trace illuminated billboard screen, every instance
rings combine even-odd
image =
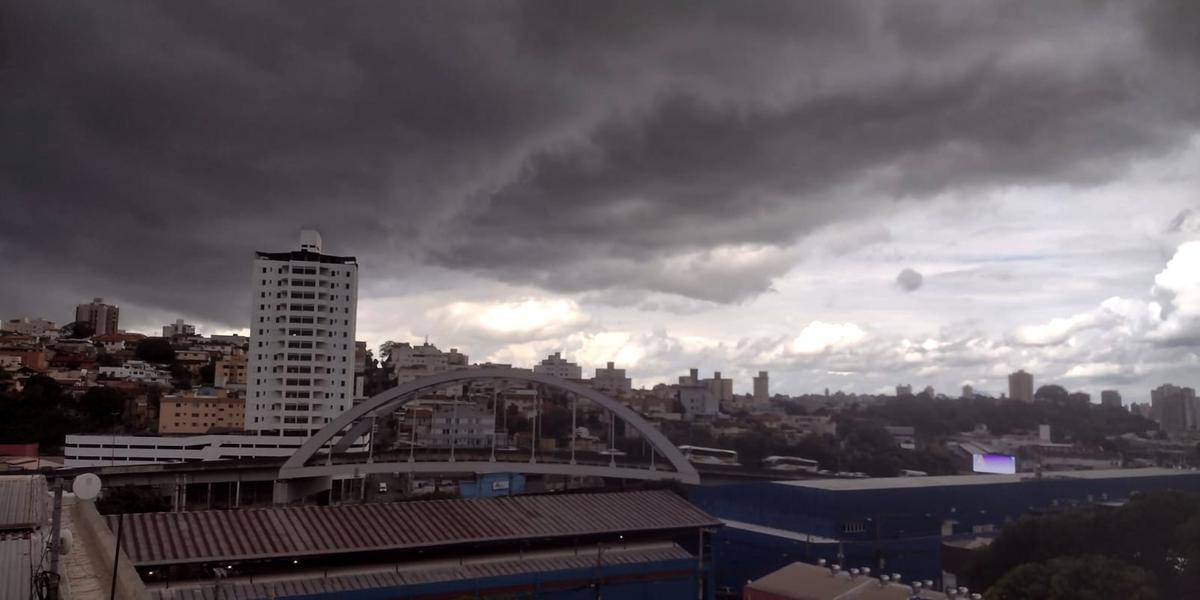
[[[973,471],[979,473],[1008,474],[1016,474],[1016,464],[1014,456],[998,454],[973,454]]]

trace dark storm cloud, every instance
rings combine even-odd
[[[290,247],[299,225],[319,225],[332,252],[358,254],[376,282],[424,263],[557,290],[659,292],[730,303],[762,292],[793,263],[787,249],[800,237],[889,201],[969,186],[1101,181],[1118,175],[1132,160],[1173,150],[1197,127],[1195,4],[997,3],[597,3],[593,2],[457,3],[52,3],[28,1],[0,5],[0,203],[0,256],[7,274],[0,305],[5,315],[36,313],[97,295],[239,325],[244,321],[250,251]]]
[[[924,279],[921,273],[910,268],[904,268],[897,276],[895,281],[897,286],[904,292],[913,292],[921,288]]]

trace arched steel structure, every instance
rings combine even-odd
[[[489,367],[447,371],[409,382],[383,392],[343,413],[306,441],[280,468],[280,480],[368,473],[456,471],[482,473],[516,472],[530,474],[548,474],[638,479],[675,480],[691,484],[699,483],[699,474],[677,448],[660,432],[638,414],[611,398],[589,387],[555,377],[518,369]],[[336,463],[330,460],[323,464],[308,464],[320,450],[341,434],[345,437],[362,435],[362,420],[355,426],[355,421],[383,409],[402,405],[412,400],[419,391],[477,379],[493,379],[539,383],[593,401],[636,430],[657,453],[668,461],[674,470],[628,467],[609,465],[592,465],[569,462],[470,461],[425,463],[408,461],[386,462]],[[341,433],[353,425],[351,432]]]

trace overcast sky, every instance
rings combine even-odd
[[[303,225],[320,227],[328,253],[358,256],[360,263],[359,337],[372,343],[423,339],[486,359],[528,365],[555,349],[591,368],[613,359],[643,385],[672,379],[689,367],[732,374],[743,391],[755,370],[770,370],[773,392],[878,391],[904,382],[954,393],[965,383],[999,394],[1011,369],[1092,393],[1111,386],[1142,402],[1159,382],[1200,383],[1200,1],[972,2],[313,2],[55,2],[7,0],[0,7],[0,314],[70,321],[74,304],[100,295],[120,305],[123,327],[149,332],[180,316],[210,333],[247,328],[253,250],[289,250]]]

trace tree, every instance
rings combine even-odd
[[[215,384],[215,374],[216,362],[215,359],[200,368],[198,374],[201,385],[208,385],[210,386]]]
[[[995,585],[1012,571],[1028,563],[1048,564],[1057,558],[1101,555],[1126,563],[1147,573],[1158,595],[1165,598],[1197,597],[1200,586],[1200,506],[1195,497],[1176,492],[1154,492],[1134,495],[1127,504],[1117,509],[1098,509],[1024,518],[1006,527],[987,549],[977,556],[964,574],[970,587],[983,588]],[[1097,598],[1124,597],[1118,594],[1099,594]],[[1025,573],[1021,577],[1036,578],[1039,572]],[[997,598],[1031,596],[991,596]]]
[[[148,337],[139,341],[136,347],[136,356],[141,360],[152,363],[161,364],[171,364],[175,362],[175,351],[168,339],[159,337]]]
[[[181,364],[176,363],[171,365],[170,370],[173,386],[177,389],[192,389],[194,382],[194,377],[191,371],[186,367]]]
[[[60,331],[61,336],[71,339],[86,339],[91,337],[95,333],[94,329],[90,323],[86,321],[75,321],[62,327]]]
[[[121,423],[126,401],[126,396],[117,390],[107,387],[96,387],[88,389],[79,399],[79,410],[84,418],[85,422],[98,429],[104,429]]]
[[[113,367],[117,367],[121,366],[121,361],[115,354],[103,353],[97,357],[97,362],[98,366]]]
[[[539,417],[540,423],[540,435],[545,438],[550,439],[562,439],[570,436],[571,429],[572,415],[571,410],[553,405],[544,406]]]
[[[965,399],[940,399],[930,400],[914,397],[892,398],[881,405],[869,407],[864,413],[869,419],[892,425],[912,425],[921,439],[934,441],[954,433],[971,430],[976,424],[985,424],[993,434],[1001,435],[1018,430],[1033,431],[1039,424],[1049,424],[1056,440],[1069,439],[1094,444],[1102,443],[1104,437],[1132,433],[1141,435],[1158,428],[1153,422],[1120,408],[1099,405],[1044,402],[1026,404],[1017,402],[998,404],[985,398]],[[1045,386],[1039,392],[1054,397],[1059,392],[1046,390]]]
[[[21,392],[0,394],[0,439],[16,443],[36,442],[43,453],[55,453],[61,448],[66,434],[86,431],[88,426],[81,417],[76,405],[56,381],[46,376],[34,375],[27,380]]]
[[[504,409],[506,413],[505,422],[509,436],[515,433],[532,432],[532,427],[531,420],[524,416],[516,405],[509,405]]]
[[[841,470],[837,439],[833,436],[829,435],[807,434],[794,445],[787,448],[787,455],[796,456],[816,460],[822,469]]]
[[[379,348],[379,355],[382,359],[384,363],[390,362],[392,348],[400,344],[392,340],[388,340],[381,344]]]
[[[1160,597],[1156,589],[1154,578],[1145,570],[1117,559],[1096,555],[1085,555],[1056,558],[1044,563],[1026,563],[1008,572],[987,591],[986,598],[990,600],[1087,600],[1107,598],[1120,598],[1124,600],[1155,600]]]
[[[1069,395],[1068,391],[1060,385],[1054,384],[1039,386],[1035,394],[1035,399],[1062,404],[1068,403]]]

